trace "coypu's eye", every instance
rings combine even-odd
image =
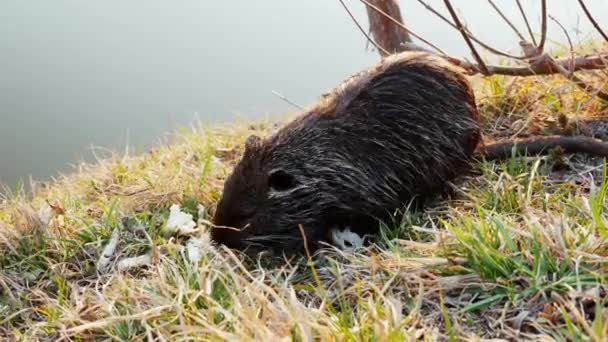
[[[290,190],[296,186],[296,181],[294,177],[286,172],[282,170],[272,171],[268,180],[269,186],[272,190],[280,192]]]

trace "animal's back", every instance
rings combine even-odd
[[[471,156],[480,139],[477,108],[471,87],[460,71],[443,61],[425,54],[409,54],[396,56],[376,67],[348,80],[307,114],[285,127],[270,141],[270,145],[281,145],[283,151],[293,151],[291,158],[303,159],[308,165],[300,165],[325,181],[328,192],[342,195],[341,205],[376,214],[380,208],[388,209],[397,208],[413,199],[434,195],[445,188],[445,183],[468,170]]]

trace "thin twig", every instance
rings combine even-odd
[[[569,45],[572,58],[574,58],[574,46],[571,39],[569,34],[565,27],[554,17],[550,15],[549,14],[549,18],[555,22],[562,30],[564,34],[567,39]]]
[[[465,41],[469,47],[473,56],[477,62],[481,70],[484,75],[488,75],[489,73],[488,69],[483,60],[478,53],[466,32],[456,13],[449,0],[444,0],[444,4],[445,4],[459,30]]]
[[[546,0],[541,0],[541,39],[538,46],[538,50],[541,54],[542,53],[544,49],[544,45],[546,41],[547,33],[547,11]]]
[[[173,308],[175,304],[169,304],[165,305],[159,306],[133,314],[129,315],[119,315],[84,323],[70,328],[65,331],[69,334],[77,334],[87,330],[91,331],[97,329],[99,329],[117,322],[134,321],[139,321],[156,317],[160,315],[165,311]],[[83,322],[80,319],[79,322]]]
[[[303,240],[303,243],[306,255],[309,261],[313,260],[312,259],[312,257],[310,251],[308,247],[308,241],[307,236],[305,233],[305,231],[302,224],[300,224],[298,225],[299,231]]]
[[[574,46],[571,39],[569,34],[565,27],[555,18],[549,14],[549,18],[555,22],[562,30],[569,44],[570,50],[570,56],[571,62],[568,68],[566,69],[571,70],[575,69],[574,68],[574,61],[576,53],[575,52]],[[569,72],[573,73],[573,70]]]
[[[578,0],[579,3],[585,13],[587,17],[595,28],[606,41],[608,42],[608,36],[601,28],[597,22],[593,17],[590,12],[587,8],[583,0]]]
[[[562,307],[567,308],[572,318],[571,319],[576,321],[578,327],[581,327],[585,333],[589,336],[597,336],[595,331],[590,327],[587,320],[581,313],[576,306],[572,304],[572,302],[567,300],[556,292],[552,292],[551,295],[553,301],[561,305]],[[597,340],[600,341],[599,337]]]
[[[359,0],[363,3],[370,8],[384,16],[388,19],[407,32],[411,35],[423,42],[437,51],[443,55],[447,55],[445,52],[435,45],[409,29],[402,23],[392,17],[373,4],[366,0]]]
[[[520,39],[522,41],[526,40],[516,27],[506,16],[495,3],[491,0],[487,0],[494,9],[500,16],[511,28],[514,32]]]
[[[494,54],[513,59],[522,60],[526,58],[514,55],[497,49],[485,43],[472,34],[469,30],[465,28],[467,33],[471,39],[478,44],[483,48]],[[455,29],[459,28],[447,18],[429,4],[422,0],[416,0],[421,4],[429,11],[434,14],[443,21]]]
[[[272,90],[272,93],[288,104],[293,106],[301,110],[304,110],[305,108],[303,106],[296,103],[290,100],[282,94],[276,91]]]
[[[520,2],[520,0],[516,0],[517,5],[522,16],[526,25],[527,29],[533,44],[534,44],[535,47],[537,44],[532,30],[527,17]]]
[[[365,31],[354,16],[343,0],[339,0],[339,1],[350,17],[358,28],[372,45],[373,45],[386,56],[390,55],[391,53],[382,47],[373,40]]]
[[[325,293],[325,288],[324,290],[323,284],[316,270],[308,245],[308,239],[303,226],[302,224],[299,224],[298,227],[303,240],[303,243],[306,255],[308,262],[308,264],[310,267],[313,278],[319,287],[322,293]]]

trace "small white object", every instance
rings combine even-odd
[[[44,227],[47,227],[49,224],[54,215],[53,210],[50,205],[46,204],[48,203],[43,203],[39,209],[38,212],[38,216],[40,220]]]
[[[187,254],[187,258],[194,263],[198,262],[205,254],[207,252],[215,250],[215,248],[211,242],[210,238],[208,233],[204,233],[199,236],[195,238],[190,238],[186,243],[185,249]]]
[[[191,239],[186,242],[186,247],[188,258],[191,262],[195,263],[199,261],[201,259],[202,255],[202,251],[204,247],[204,241],[201,240],[203,239]]]
[[[132,269],[150,265],[152,262],[152,258],[150,254],[145,254],[137,256],[123,259],[117,262],[116,267],[117,271],[121,272],[126,271]]]
[[[107,244],[104,248],[101,254],[97,264],[97,268],[98,272],[103,273],[107,273],[110,269],[110,263],[115,253],[115,251],[120,239],[120,232],[119,228],[115,228],[112,233],[110,239]]]
[[[334,244],[338,247],[343,250],[352,250],[358,248],[363,247],[364,239],[357,234],[353,232],[351,232],[350,227],[347,227],[343,230],[339,230],[341,229],[337,228],[332,228],[331,232],[331,236]]]
[[[192,234],[196,232],[196,222],[194,222],[192,215],[186,213],[181,210],[179,205],[173,204],[170,208],[170,214],[166,226],[170,231],[174,231],[181,235],[188,235]]]
[[[206,210],[204,206],[200,204],[198,204],[197,209],[198,215],[197,226],[200,228],[204,226],[206,221],[205,222],[204,216],[205,218],[205,210]]]
[[[211,156],[211,163],[217,166],[221,166],[222,164],[222,160],[219,158],[215,156]]]

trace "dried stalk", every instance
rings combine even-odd
[[[587,17],[595,28],[606,41],[608,42],[608,36],[601,28],[597,22],[593,17],[590,12],[587,8],[583,0],[578,0],[579,3],[581,7],[585,13]]]
[[[382,56],[387,56],[391,54],[390,52],[385,49],[373,40],[362,27],[345,3],[344,4],[343,0],[339,0],[339,1],[348,14],[355,24],[366,38],[367,38],[367,41],[371,43],[379,51]]]
[[[476,50],[474,46],[466,32],[456,13],[449,0],[444,0],[444,4],[445,4],[454,22],[457,26],[466,43],[469,47],[473,56],[477,62],[479,67],[481,71],[484,75],[489,75],[489,71],[483,60]]]
[[[532,30],[527,17],[523,8],[521,4],[520,0],[516,0],[517,5],[521,15],[526,25],[528,32],[533,44],[536,46],[537,44]]]
[[[554,17],[550,15],[549,14],[549,18],[557,24],[561,29],[568,42],[570,49],[571,56],[574,57],[575,52],[574,51],[574,46],[570,37],[565,27]]]
[[[467,33],[471,39],[485,49],[494,54],[513,59],[521,60],[525,58],[513,55],[502,51],[490,46],[482,41],[472,34],[469,30],[465,28]],[[458,29],[458,27],[448,19],[426,2],[422,0],[416,0],[421,4],[429,11],[435,15],[454,29]]]
[[[501,17],[511,28],[514,32],[520,39],[521,41],[525,41],[525,39],[523,36],[516,27],[506,16],[500,9],[492,0],[488,0],[488,1],[493,8]]]
[[[543,52],[544,50],[544,45],[546,41],[547,33],[547,13],[546,0],[541,0],[541,37],[540,41],[538,45],[538,50],[539,54]]]

